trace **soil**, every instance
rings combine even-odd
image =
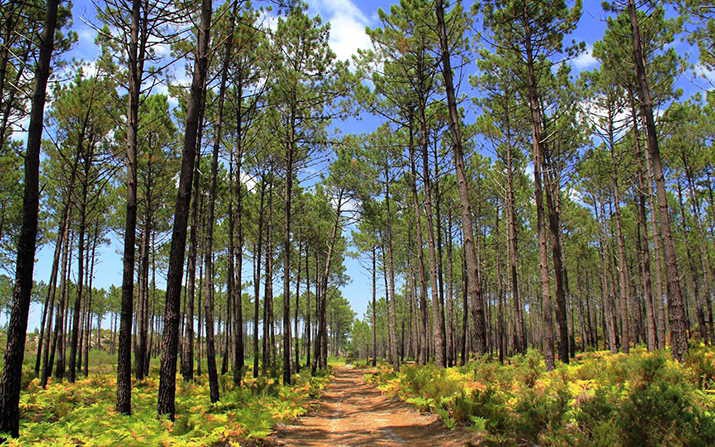
[[[412,406],[396,398],[384,394],[374,386],[365,382],[363,378],[369,370],[353,369],[349,367],[341,367],[334,370],[334,379],[327,387],[311,412],[290,425],[279,426],[272,440],[274,445],[297,447],[322,447],[363,446],[388,447],[397,446],[428,447],[437,446],[454,447],[473,446],[479,444],[477,434],[459,427],[453,430],[446,428],[436,415],[420,413]]]

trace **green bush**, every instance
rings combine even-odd
[[[629,446],[656,446],[660,445],[681,446],[702,446],[715,445],[715,422],[701,413],[698,409],[694,407],[689,396],[691,391],[684,385],[674,385],[660,380],[634,389],[624,402],[619,411],[617,421],[623,437],[624,445]]]
[[[543,393],[528,387],[515,408],[518,416],[515,426],[515,434],[518,439],[527,441],[531,443],[539,443],[540,434],[549,431],[559,431],[563,424],[564,416],[569,408],[570,394],[564,383],[554,385],[553,389]]]
[[[443,369],[433,365],[404,367],[399,374],[384,368],[370,378],[397,393],[405,400],[423,409],[436,412],[449,428],[460,423],[480,432],[480,439],[485,445],[516,446],[520,445],[649,446],[715,446],[715,397],[712,393],[715,351],[712,347],[694,347],[684,364],[676,363],[666,352],[648,353],[642,348],[634,348],[630,354],[599,352],[580,354],[572,364],[559,364],[554,371],[547,371],[541,354],[533,350],[506,360],[503,365],[485,357],[472,361],[464,367]]]
[[[575,413],[575,420],[577,425],[578,431],[577,437],[581,445],[590,445],[596,447],[605,447],[618,445],[618,433],[613,429],[617,412],[613,404],[612,398],[606,388],[599,388],[592,397],[583,400]]]

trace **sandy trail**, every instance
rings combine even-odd
[[[273,440],[279,446],[308,447],[327,446],[331,447],[354,446],[372,446],[381,447],[404,446],[428,447],[435,446],[460,447],[478,444],[473,434],[460,429],[449,431],[435,415],[420,414],[415,408],[395,398],[391,398],[383,394],[372,385],[366,384],[362,377],[369,371],[343,367],[335,370],[334,380],[326,387],[315,410],[298,420],[294,424],[280,427]]]

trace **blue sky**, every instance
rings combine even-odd
[[[378,24],[377,15],[378,8],[388,9],[395,2],[382,0],[310,0],[310,11],[331,23],[330,45],[340,59],[348,59],[360,48],[370,48],[370,42],[364,31],[365,27],[373,27]],[[583,15],[576,31],[572,37],[587,44],[587,51],[570,62],[575,72],[596,68],[597,62],[590,54],[591,45],[602,37],[605,28],[605,16],[601,9],[599,1],[586,0]],[[89,0],[75,0],[73,8],[74,30],[78,33],[79,41],[67,56],[71,58],[91,60],[98,54],[94,44],[95,32],[89,24],[95,21],[94,6]],[[352,281],[343,288],[343,294],[350,300],[359,317],[365,313],[370,296],[370,275],[359,260],[346,258],[347,273]],[[99,249],[99,263],[96,269],[94,284],[98,287],[107,287],[112,284],[117,285],[121,284],[121,243],[114,237],[111,245]],[[696,68],[682,75],[677,84],[688,94],[713,87],[715,77],[712,72]],[[47,244],[38,252],[35,273],[36,280],[48,281],[53,247]],[[346,122],[337,124],[343,134],[370,132],[379,121],[373,117],[360,120],[352,119]],[[688,55],[692,62],[697,56],[696,51],[686,43],[678,40],[675,44],[679,53]],[[38,323],[39,306],[33,305],[29,327],[34,328]],[[178,63],[173,69],[177,79],[183,78],[183,63]],[[473,65],[465,67],[468,75],[474,71]]]

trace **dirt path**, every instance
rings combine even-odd
[[[280,446],[309,447],[375,446],[379,447],[406,446],[428,447],[437,446],[459,447],[473,445],[470,441],[472,434],[462,430],[448,430],[435,415],[420,414],[415,408],[397,399],[386,396],[373,386],[365,383],[362,376],[369,371],[344,367],[335,370],[335,378],[324,391],[317,408],[307,416],[301,418],[293,425],[282,426],[278,430],[274,439],[275,443]]]

